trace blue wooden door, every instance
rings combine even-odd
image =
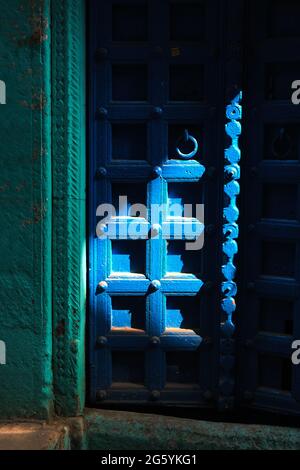
[[[246,406],[295,413],[300,413],[300,366],[292,363],[292,342],[300,338],[300,246],[299,242],[300,224],[299,184],[300,180],[300,107],[292,103],[292,83],[300,78],[300,32],[299,28],[300,2],[292,0],[264,1],[248,3],[245,27],[246,36],[244,63],[245,69],[244,92],[244,156],[242,176],[242,230],[243,252],[240,268],[240,294],[239,303],[242,314],[239,318],[240,346],[238,353],[240,366],[238,373],[240,402]]]
[[[89,5],[89,104],[90,152],[89,305],[89,397],[92,404],[117,402],[179,404],[231,408],[237,399],[238,405],[287,413],[300,413],[300,367],[291,362],[293,340],[300,339],[299,154],[300,107],[291,104],[292,82],[300,78],[299,54],[300,44],[299,27],[300,5],[297,0],[226,1],[216,0],[90,0]],[[244,95],[240,228],[241,232],[241,256],[236,260],[239,215],[237,205],[240,153],[238,145],[240,110],[238,105],[241,89]],[[193,244],[204,229],[203,249],[189,250],[186,244]],[[236,264],[238,268],[238,304],[235,312],[235,278]],[[163,205],[166,209],[154,217],[151,210],[154,205]],[[197,204],[204,204],[204,213],[196,211]]]
[[[221,290],[222,274],[224,135],[225,108],[222,18],[225,18],[222,4],[219,0],[179,2],[162,0],[140,1],[118,1],[90,1],[90,156],[90,310],[90,399],[91,403],[128,402],[149,402],[194,404],[212,407],[220,397],[220,360],[225,358],[222,382],[224,394],[231,399],[232,393],[233,348],[229,337],[220,355],[219,351],[222,296]],[[187,249],[186,243],[193,245],[204,229],[205,224],[205,244],[203,249]],[[116,210],[108,224],[102,204],[113,203]],[[163,204],[167,209],[155,219],[150,209],[156,204]],[[141,231],[140,239],[125,238],[129,228]],[[196,206],[205,204],[204,215],[196,214]],[[237,84],[231,91],[230,102],[237,93]],[[183,209],[184,204],[190,206],[188,215]],[[109,238],[104,235],[109,230],[115,233]],[[137,210],[136,204],[142,204],[147,208]],[[124,201],[119,204],[119,196],[127,196]]]

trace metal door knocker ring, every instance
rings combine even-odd
[[[198,150],[198,143],[196,139],[188,133],[188,130],[185,130],[184,133],[184,137],[180,137],[177,142],[177,144],[176,151],[179,156],[180,157],[184,159],[190,159],[194,157],[197,154]],[[179,149],[179,145],[183,140],[184,142],[185,143],[192,142],[194,146],[194,148],[191,152],[186,154],[180,151],[182,150]]]

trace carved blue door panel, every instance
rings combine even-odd
[[[162,0],[140,1],[118,1],[90,2],[90,195],[90,399],[91,403],[152,401],[210,406],[219,398],[220,356],[226,364],[226,354],[231,359],[232,349],[219,356],[220,322],[226,320],[227,336],[231,336],[231,322],[234,268],[229,264],[222,278],[224,135],[225,111],[221,23],[223,4],[218,0],[179,2]],[[224,235],[229,251],[223,258],[230,264],[232,254],[230,250],[237,232],[227,230],[232,220],[229,209]],[[187,250],[186,244],[194,245],[205,226],[205,244],[202,250]],[[113,203],[117,210],[108,220],[99,205]],[[164,204],[167,210],[157,219],[150,213],[154,204]],[[228,157],[228,183],[238,177]],[[235,196],[228,185],[226,200],[234,208]],[[230,397],[234,391],[231,382],[228,390],[225,371],[223,379],[225,393]],[[229,126],[228,135],[235,139],[230,130],[235,116],[228,111]],[[139,240],[126,237],[129,230],[140,232]],[[205,204],[204,216],[196,214],[196,204]],[[136,204],[145,204],[146,210],[137,210]],[[191,208],[188,214],[182,209],[185,203]],[[228,103],[236,96],[238,90],[233,90]],[[127,197],[119,206],[119,196]],[[222,295],[224,311],[224,319],[221,315]],[[222,280],[227,282],[221,293]]]
[[[243,128],[245,156],[242,177],[243,258],[240,271],[243,288],[239,301],[242,313],[239,317],[241,346],[239,350],[240,366],[238,373],[240,402],[244,405],[278,411],[300,413],[300,367],[291,363],[293,339],[300,339],[300,209],[299,198],[300,168],[300,107],[292,104],[292,82],[300,77],[300,64],[299,60],[300,40],[299,20],[300,16],[300,5],[298,1],[287,0],[265,1],[248,2],[246,33],[247,40],[245,57],[244,124]]]
[[[293,366],[291,360],[293,339],[300,339],[300,260],[299,163],[300,107],[291,104],[292,82],[300,78],[299,54],[300,36],[298,24],[300,5],[296,0],[227,1],[215,0],[90,0],[89,5],[89,125],[90,131],[89,198],[89,342],[89,397],[92,404],[117,402],[177,404],[231,408],[236,398],[241,406],[291,413],[300,413],[300,366]],[[240,90],[244,95],[241,202],[240,215],[236,202],[239,192],[241,115]],[[187,250],[186,244],[193,245],[204,229],[204,247],[200,250]],[[238,229],[242,234],[242,251],[236,264]],[[151,211],[152,206],[163,204],[165,209],[156,217]],[[196,212],[196,204],[204,204],[204,214]],[[237,266],[239,291],[235,282]]]

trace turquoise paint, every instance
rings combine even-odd
[[[51,139],[50,62],[50,1],[0,0],[1,17],[0,22],[0,78],[6,83],[6,104],[0,106],[0,153],[1,157],[0,190],[0,339],[6,344],[6,365],[0,365],[0,417],[48,417],[52,407],[52,371],[51,264]]]
[[[0,340],[6,349],[6,365],[0,365],[0,417],[49,417],[53,412],[53,389],[55,393],[56,412],[69,416],[81,414],[85,400],[85,359],[84,355],[86,254],[85,237],[85,9],[85,0],[15,0],[8,2],[0,0],[0,79],[5,85],[7,105],[0,105],[0,150],[1,160],[0,183],[0,289]],[[51,18],[53,23],[50,36]],[[52,320],[54,325],[52,336]]]
[[[54,326],[53,343],[53,359],[55,406],[56,413],[65,416],[76,416],[82,413],[85,402],[85,342],[86,256],[85,187],[86,183],[85,174],[85,59],[85,0],[52,0],[52,117],[52,125],[53,197],[53,322]]]

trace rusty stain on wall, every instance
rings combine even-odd
[[[55,332],[57,338],[58,337],[64,336],[65,332],[65,320],[63,319],[57,324]]]
[[[26,100],[19,101],[19,104],[24,107],[30,109],[34,111],[43,111],[47,104],[47,99],[43,90],[42,90],[38,93],[36,93],[32,95],[32,102],[30,103]]]
[[[34,206],[33,209],[33,218],[28,219],[24,219],[22,222],[22,227],[26,226],[40,223],[43,219],[47,211],[46,207],[42,206]]]

